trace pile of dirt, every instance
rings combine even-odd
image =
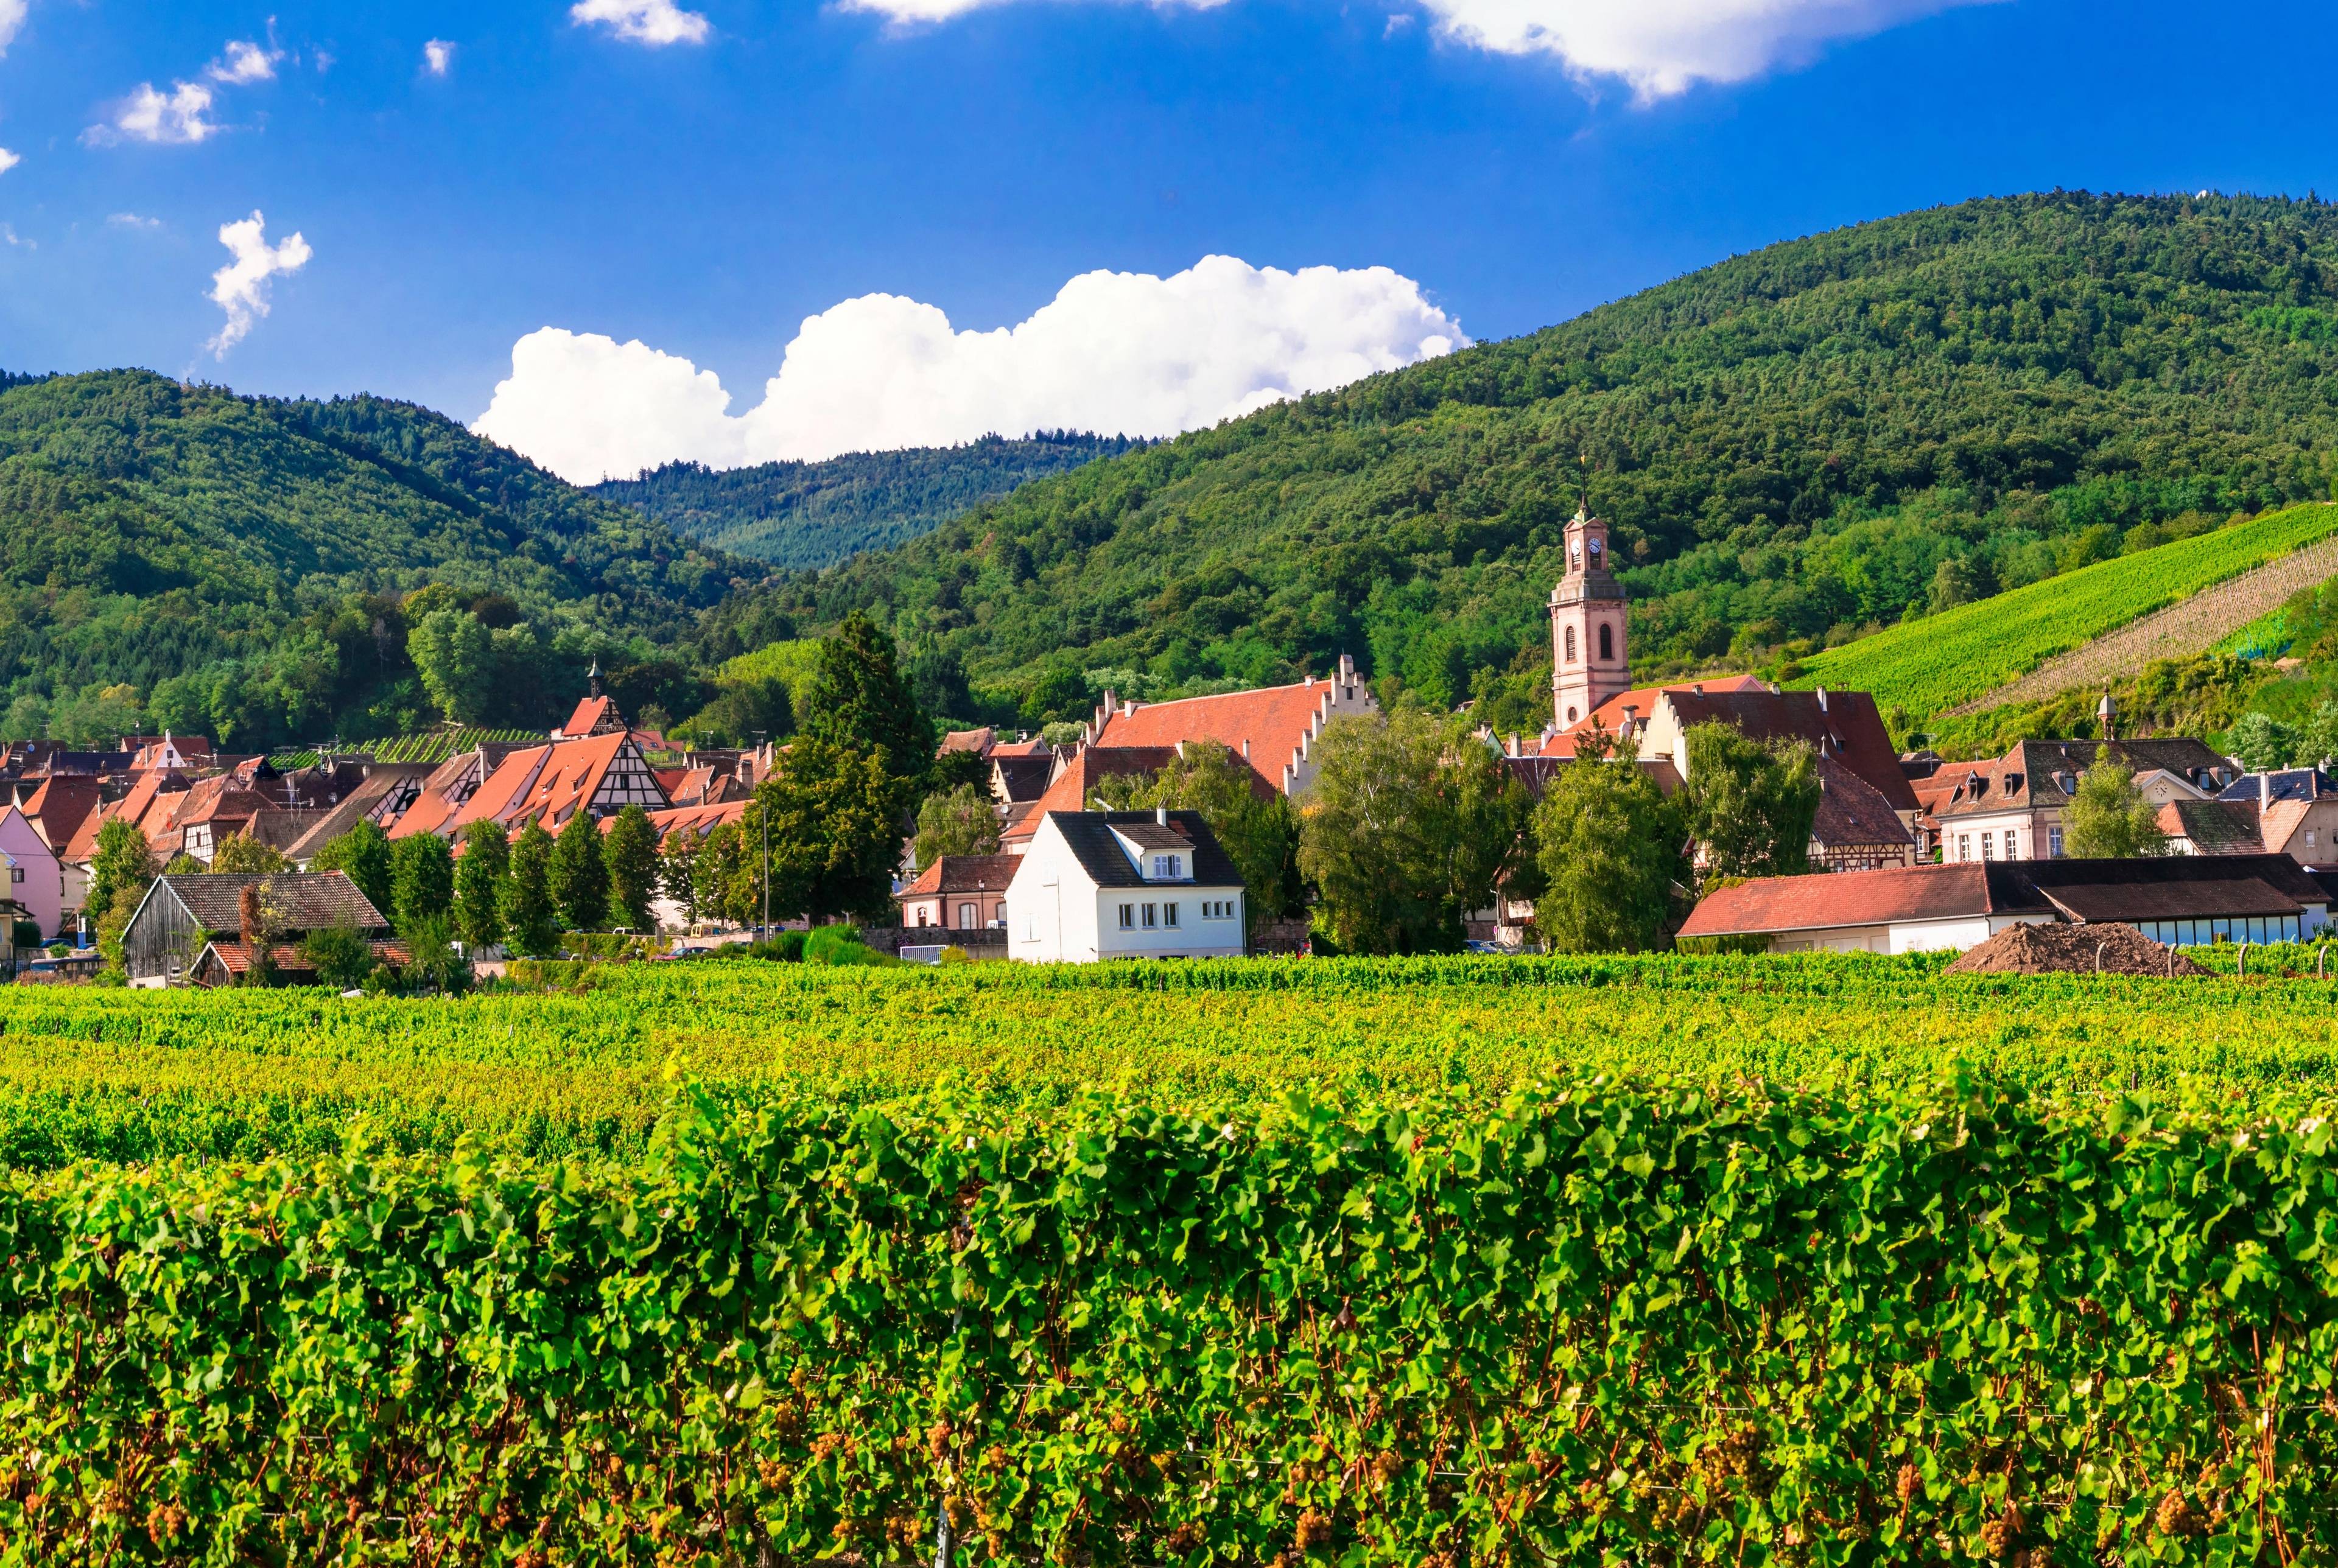
[[[2096,973],[2161,977],[2205,976],[2212,973],[2173,948],[2160,945],[2127,924],[2053,924],[2013,926],[1970,950],[1947,967],[1947,974],[2015,974]]]

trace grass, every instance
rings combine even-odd
[[[1915,717],[1930,716],[1996,690],[2054,658],[2142,616],[2338,532],[2338,505],[2320,504],[2267,514],[2195,537],[2089,566],[1893,628],[1810,657],[1792,684],[1871,691],[1886,712],[1896,707]]]

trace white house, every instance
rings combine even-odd
[[[1052,811],[1046,813],[1017,864],[1007,894],[1009,957],[1025,962],[1094,962],[1107,958],[1240,956],[1246,951],[1243,882],[1197,811],[1162,809],[1152,812]]]

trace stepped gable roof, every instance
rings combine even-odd
[[[1627,720],[1626,708],[1639,720],[1645,720],[1654,712],[1657,697],[1669,691],[1706,692],[1769,691],[1768,684],[1754,675],[1733,675],[1679,684],[1633,689],[1609,699],[1565,730],[1545,736],[1537,754],[1572,759],[1575,750],[1574,737],[1589,732],[1594,723],[1611,735],[1619,733]]]
[[[94,816],[100,805],[100,785],[94,777],[54,775],[44,779],[25,802],[21,809],[53,849],[61,851],[71,844],[83,823]]]
[[[1870,692],[1800,691],[1775,692],[1764,689],[1718,691],[1709,684],[1703,692],[1668,689],[1664,693],[1684,730],[1701,723],[1720,721],[1761,742],[1806,740],[1822,756],[1834,758],[1882,794],[1895,810],[1914,812],[1918,803]]]
[[[2255,800],[2207,799],[2202,800],[2176,799],[2162,805],[2156,814],[2156,824],[2164,834],[2188,840],[2202,855],[2259,854],[2264,849]]]
[[[1162,833],[1154,812],[1052,811],[1034,814],[1034,821],[1054,821],[1083,869],[1099,887],[1241,887],[1242,877],[1198,811],[1174,809],[1168,814],[1174,834]],[[1194,875],[1190,880],[1169,884],[1146,881],[1123,848],[1115,829],[1126,833],[1135,829],[1162,838],[1161,848],[1175,848],[1191,854]],[[1020,865],[1021,857],[1001,857]]]
[[[159,878],[201,926],[220,932],[238,932],[241,927],[241,895],[245,887],[260,886],[263,900],[285,928],[300,932],[318,930],[347,921],[364,930],[385,930],[389,923],[343,872],[303,874],[170,874]]]
[[[1960,788],[1944,799],[1935,813],[1942,818],[2013,809],[2067,807],[2077,789],[2078,778],[2107,750],[2139,775],[2158,769],[2206,792],[2216,789],[2218,777],[2230,773],[2231,763],[2202,742],[2186,736],[2104,741],[2097,740],[2028,740],[2018,742],[2002,759],[1971,764],[1959,773]]]
[[[1170,747],[1195,740],[1215,740],[1243,760],[1272,787],[1278,788],[1284,770],[1292,765],[1327,702],[1342,683],[1331,679],[1318,682],[1310,679],[1297,684],[1204,696],[1115,709],[1093,735],[1095,746],[1115,748]],[[1351,691],[1361,683],[1352,678],[1343,683]]]
[[[1812,831],[1812,839],[1824,847],[1871,846],[1912,847],[1913,838],[1888,799],[1864,779],[1833,757],[1820,757],[1815,764],[1822,792]]]
[[[969,892],[1004,891],[1013,879],[1023,858],[1006,854],[943,856],[923,869],[915,880],[894,895],[896,900]]]
[[[1107,777],[1137,777],[1157,772],[1178,755],[1175,746],[1108,746],[1095,744],[1083,747],[1063,763],[1027,816],[1003,833],[1001,840],[1027,841],[1037,830],[1040,821],[1049,813],[1082,813],[1087,811],[1090,796],[1096,784]]]
[[[1686,937],[1763,934],[1999,915],[2058,916],[2091,921],[2126,921],[2297,913],[2304,905],[2329,903],[2322,885],[2285,855],[1973,862],[1756,879],[1714,891],[1700,902],[1679,934]]]

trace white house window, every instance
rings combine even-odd
[[[1203,904],[1203,917],[1206,920],[1232,919],[1233,907],[1232,900],[1205,900]]]
[[[1985,861],[1994,858],[1993,833],[1985,831],[1980,836],[1981,858]]]
[[[1131,904],[1121,904],[1118,910],[1118,922],[1121,929],[1132,929],[1135,925],[1135,906]]]
[[[979,924],[978,906],[973,903],[962,903],[958,907],[959,929],[971,929]]]
[[[1180,878],[1182,857],[1173,854],[1154,856],[1153,876],[1155,880],[1172,880]]]
[[[1144,928],[1150,929],[1155,927],[1157,921],[1157,906],[1151,903],[1142,905],[1142,925]]]
[[[1179,913],[1180,907],[1178,904],[1173,902],[1165,905],[1164,911],[1164,925],[1169,928],[1176,928],[1180,926]]]
[[[2005,857],[2009,859],[2019,858],[2017,832],[2010,828],[2006,831],[2005,839]]]
[[[1971,842],[1970,834],[1959,834],[1957,840],[1958,848],[1957,858],[1961,861],[1971,859]]]
[[[2049,843],[2049,858],[2058,858],[2063,857],[2063,832],[2059,826],[2048,828]]]

